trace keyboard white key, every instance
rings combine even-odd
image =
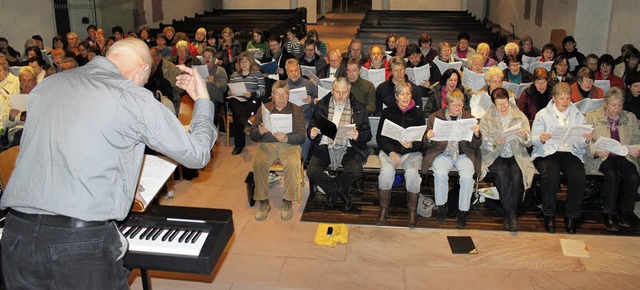
[[[136,252],[142,252],[168,254],[195,256],[199,256],[200,252],[209,233],[208,231],[196,230],[178,230],[174,228],[160,228],[153,230],[154,228],[133,227],[140,229],[134,234],[129,230],[135,230],[130,227],[125,227],[122,231],[129,242],[129,251]],[[168,233],[173,230],[173,233]]]

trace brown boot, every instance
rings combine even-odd
[[[377,225],[381,225],[380,226],[384,225],[388,216],[388,207],[390,200],[390,190],[380,190],[379,192],[379,196],[380,210],[377,219]]]
[[[417,224],[417,206],[419,193],[408,193],[407,196],[407,204],[409,212],[409,221],[408,223],[409,227],[415,227]]]

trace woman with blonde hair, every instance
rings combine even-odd
[[[191,44],[197,49],[198,55],[202,55],[204,51],[207,46],[206,38],[207,32],[205,28],[201,27],[196,30],[195,35],[195,39]]]
[[[495,64],[495,60],[489,57],[490,53],[490,46],[486,43],[479,43],[476,49],[476,53],[480,54],[483,58],[483,66],[486,67],[490,67],[494,65]],[[505,54],[506,52],[506,47],[505,49]]]

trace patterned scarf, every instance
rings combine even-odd
[[[609,123],[610,127],[610,131],[617,131],[620,121],[620,117],[619,115],[617,119],[610,118],[612,117],[608,116],[610,115],[606,113],[607,120]]]
[[[328,145],[329,153],[331,161],[330,165],[333,170],[337,169],[341,164],[342,159],[347,150],[347,147],[349,143],[349,138],[336,138],[333,143]],[[341,117],[338,125],[336,126],[338,127],[351,124],[352,115],[352,111],[349,99],[346,99],[345,103]],[[335,105],[333,99],[329,103],[328,113],[327,120],[333,120],[335,109]]]
[[[450,156],[454,161],[457,160],[459,153],[459,148],[458,141],[447,141],[447,146],[444,152],[445,156]],[[444,112],[445,114],[446,120],[451,121],[452,119],[448,108],[446,108]],[[457,116],[456,120],[462,118],[462,116]]]

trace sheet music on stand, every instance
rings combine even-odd
[[[435,136],[430,140],[435,141],[471,141],[473,136],[473,132],[472,127],[477,124],[477,119],[461,119],[454,121],[448,121],[435,118],[433,129]]]
[[[144,211],[146,207],[155,197],[167,180],[169,179],[178,165],[168,157],[145,154],[138,184],[143,185],[144,191],[139,193],[142,200],[142,208],[140,212]]]

